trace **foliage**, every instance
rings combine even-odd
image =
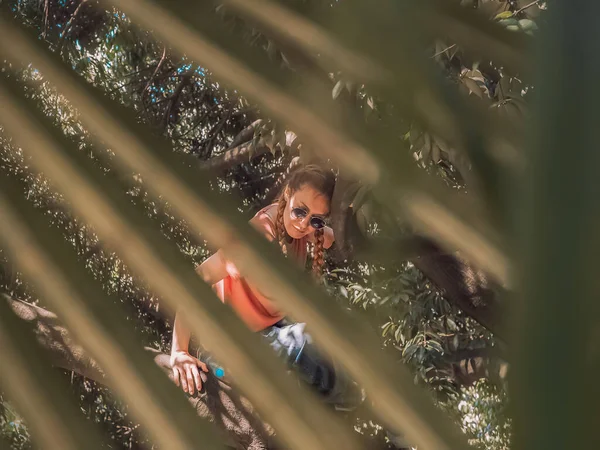
[[[32,448],[29,432],[26,425],[23,420],[9,403],[0,396],[0,436],[4,438],[5,442],[9,445],[11,449],[20,450],[28,450]]]
[[[486,380],[482,379],[474,385],[464,389],[458,399],[458,411],[462,414],[461,421],[464,430],[473,436],[471,443],[486,448],[491,448],[501,450],[508,450],[510,443],[510,421],[507,416],[506,407],[508,401],[506,392],[495,385]]]
[[[399,361],[410,366],[414,374],[415,383],[428,385],[436,394],[440,407],[444,409],[462,425],[465,432],[472,437],[472,442],[486,449],[501,449],[508,444],[510,427],[503,419],[503,410],[507,401],[504,385],[500,375],[485,371],[469,373],[468,368],[472,360],[494,350],[494,337],[480,325],[446,300],[440,290],[434,286],[410,263],[406,263],[395,269],[362,264],[345,268],[335,268],[330,271],[328,279],[329,290],[336,294],[339,301],[355,310],[363,310],[363,315],[381,335],[383,347]]]
[[[13,2],[22,20],[40,31],[48,46],[61,53],[79,75],[136,112],[138,120],[151,125],[157,134],[168,136],[176,152],[195,155],[200,163],[224,154],[244,130],[251,126],[250,155],[253,160],[227,170],[219,179],[216,188],[240,193],[240,209],[248,214],[265,201],[270,189],[290,162],[288,127],[268,117],[235,90],[224,89],[208,70],[178,56],[148,32],[137,29],[121,14],[104,12],[92,7],[94,2],[21,0]],[[458,404],[465,430],[486,448],[505,449],[508,433],[506,424],[499,419],[506,393],[480,383],[468,387],[457,375],[453,356],[496,346],[492,335],[445,298],[444,294],[409,262],[387,265],[357,262],[330,270],[328,285],[350,308],[362,310],[381,334],[383,347],[394,353],[398,361],[412,366],[416,382],[430,384],[445,404]],[[29,199],[53,219],[91,273],[124,303],[133,309],[131,322],[142,329],[148,345],[167,350],[171,319],[162,315],[160,300],[145,287],[112,251],[101,247],[93,229],[74,216],[45,178],[26,171],[27,159],[3,137],[0,169],[20,179]],[[33,67],[19,74],[42,110],[131,197],[158,224],[165,235],[176,243],[192,264],[200,262],[210,251],[170,210],[149,197],[146,182],[135,173],[126,179],[116,177],[111,166],[96,156],[102,146],[93,141],[66,100],[57,95]],[[467,97],[498,113],[498,120],[520,123],[527,119],[527,104],[533,87],[492,61],[474,59],[448,38],[432,40],[428,50],[446,79]],[[439,135],[431,124],[405,120],[406,135],[398,136],[399,152],[409,148],[419,167],[439,176],[457,190],[474,192],[470,157]],[[122,406],[112,399],[104,388],[75,376],[72,381],[86,416],[105,425],[115,444],[128,449],[139,439]],[[339,72],[323,74],[330,81],[332,99],[360,112],[365,121],[375,129],[399,118],[393,102],[374,95],[368,82],[358,84]],[[535,35],[541,2],[528,6],[520,1],[463,1],[464,6],[475,8],[511,31]],[[220,6],[220,12],[232,32],[263,51],[286,71],[302,70],[304,62],[294,52]],[[38,301],[19,273],[6,260],[2,267],[1,287],[15,297]],[[355,207],[373,223],[372,202],[360,201],[357,194]],[[295,8],[309,10],[311,1],[291,2]],[[26,432],[10,439],[28,440]],[[370,224],[371,230],[381,228],[382,222]],[[270,152],[257,151],[266,146]]]

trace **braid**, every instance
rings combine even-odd
[[[320,278],[322,274],[324,263],[324,229],[320,229],[315,231],[314,235],[315,239],[315,243],[313,249],[313,254],[312,271],[314,275],[318,278]]]
[[[287,254],[285,243],[286,236],[286,232],[284,222],[284,212],[287,203],[283,195],[282,195],[278,202],[277,216],[276,221],[276,228],[277,238],[284,254]]]

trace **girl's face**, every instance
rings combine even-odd
[[[287,201],[286,207],[283,216],[285,228],[289,236],[295,239],[300,239],[315,231],[315,225],[322,225],[329,214],[330,208],[330,201],[324,195],[309,185],[304,185],[299,189],[291,194],[287,189],[283,195]]]

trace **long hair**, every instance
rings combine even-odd
[[[335,176],[332,171],[320,167],[316,165],[307,165],[299,168],[290,174],[278,197],[278,203],[276,223],[277,238],[284,252],[286,252],[286,245],[287,234],[284,223],[284,213],[287,203],[284,193],[287,190],[290,195],[307,185],[316,190],[324,196],[331,202],[335,185]],[[325,260],[324,255],[324,230],[315,230],[315,242],[313,247],[312,262],[312,272],[317,277],[321,276]]]

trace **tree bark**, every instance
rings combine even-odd
[[[265,154],[271,150],[266,146],[259,147],[253,150],[252,145],[252,141],[251,141],[228,150],[221,155],[209,159],[200,163],[200,168],[204,170],[209,170],[218,173],[222,173],[233,168],[238,165],[249,161],[251,157],[256,157]]]
[[[253,450],[274,450],[278,448],[274,435],[274,430],[260,419],[249,401],[238,394],[234,389],[212,377],[208,377],[203,394],[192,396],[188,399],[199,416],[211,420],[223,431],[224,440],[229,447]],[[111,388],[110,383],[104,376],[102,370],[95,361],[87,356],[82,347],[72,340],[68,332],[55,314],[29,303],[13,299],[7,295],[1,293],[2,301],[8,302],[17,317],[30,323],[40,344],[46,349],[55,367],[71,371]],[[169,356],[155,349],[147,348],[143,350],[153,354],[155,363],[163,369],[167,375],[171,377]]]
[[[233,387],[219,381],[209,375],[204,385],[204,393],[188,397],[190,402],[200,417],[208,419],[216,424],[223,434],[223,440],[228,447],[242,450],[279,450],[283,448],[276,438],[273,428],[261,420],[258,414],[249,401],[238,393]],[[81,347],[74,342],[56,315],[44,309],[23,301],[16,300],[5,294],[0,294],[0,301],[7,301],[18,318],[30,322],[40,344],[46,349],[55,367],[76,373],[111,388],[110,383],[104,376],[102,370],[95,361],[88,357]],[[169,355],[152,348],[142,349],[153,354],[155,363],[171,378]],[[370,437],[356,434],[356,439],[364,442],[363,448],[381,450],[390,448],[380,437]],[[349,431],[354,428],[353,414],[347,418]]]
[[[434,242],[424,238],[418,237],[419,245],[422,250],[422,254],[411,259],[411,262],[429,278],[433,284],[444,291],[446,297],[449,301],[489,330],[501,341],[506,341],[502,328],[502,321],[507,313],[504,306],[500,303],[498,298],[501,287],[493,285],[482,271],[478,270],[464,260],[457,253],[451,254],[446,253]]]
[[[504,290],[490,281],[486,275],[462,258],[458,252],[450,253],[444,250],[431,239],[416,235],[411,235],[390,243],[382,244],[378,250],[386,253],[388,257],[409,260],[435,285],[442,290],[447,300],[493,333],[502,345],[506,341],[502,326],[502,322],[507,315],[506,306],[499,301],[500,293],[507,294]],[[339,260],[350,259],[353,255],[362,254],[370,255],[369,248],[373,243],[368,240],[359,229],[356,216],[350,206],[360,187],[359,183],[339,177],[333,197],[331,219],[336,240],[334,257]]]

